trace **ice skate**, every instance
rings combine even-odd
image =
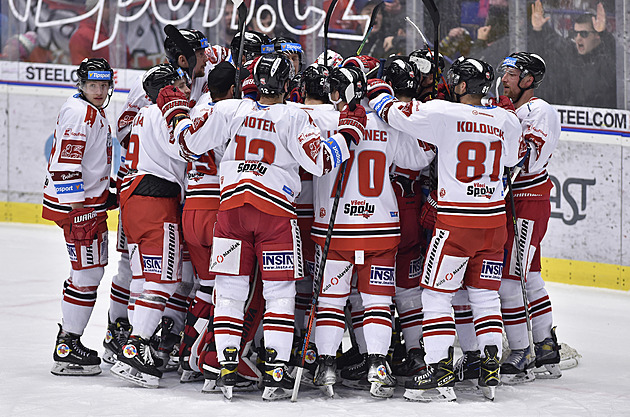
[[[104,341],[103,339],[104,352],[102,356],[102,360],[107,363],[113,365],[117,360],[117,355],[122,354],[122,348],[126,343],[132,329],[129,321],[125,318],[119,318],[113,323],[109,321]]]
[[[478,382],[482,390],[484,397],[493,401],[495,396],[495,388],[500,384],[500,378],[499,371],[500,369],[498,353],[498,347],[495,345],[489,345],[484,348],[484,356],[481,360],[480,372]]]
[[[155,336],[157,339],[155,349],[157,355],[162,361],[162,365],[159,367],[162,372],[169,372],[177,370],[179,366],[179,344],[181,340],[181,335],[171,332],[175,322],[169,317],[163,317]]]
[[[221,366],[220,372],[215,382],[216,387],[220,388],[225,398],[231,401],[233,394],[233,389],[236,384],[237,378],[238,356],[239,349],[235,347],[228,347],[223,350],[225,360],[220,362]]]
[[[560,343],[559,346],[561,359],[559,365],[561,370],[565,370],[575,368],[579,363],[579,359],[581,359],[582,355],[578,353],[576,349],[565,343]]]
[[[159,384],[159,380],[162,376],[162,372],[157,367],[156,359],[153,354],[149,341],[138,336],[133,335],[129,337],[128,342],[123,346],[122,353],[118,358],[118,362],[111,368],[110,372],[115,376],[121,379],[128,381],[146,388],[158,388]],[[129,366],[123,366],[124,363]]]
[[[396,367],[392,366],[392,370],[394,375],[402,377],[406,379],[415,375],[419,374],[426,366],[424,359],[425,353],[423,348],[413,348],[408,352],[404,360],[400,365]]]
[[[334,391],[333,386],[336,382],[336,360],[334,356],[328,355],[320,355],[317,360],[317,365],[314,376],[313,383],[314,385],[319,387],[330,398],[334,397]]]
[[[448,357],[441,360],[437,363],[428,365],[423,372],[404,384],[406,388],[403,398],[411,401],[432,402],[456,401],[456,396],[454,391],[455,377],[453,371],[453,347],[449,347]]]
[[[390,368],[386,360],[384,355],[376,354],[369,354],[367,360],[368,371],[367,372],[367,381],[371,384],[370,393],[373,397],[380,398],[389,398],[393,396],[394,391],[397,381]]]
[[[512,350],[505,362],[501,366],[501,383],[508,385],[515,385],[533,381],[536,378],[533,371],[534,363],[531,358],[529,347],[522,349],[518,349]]]
[[[473,391],[478,389],[478,380],[480,372],[480,367],[481,363],[480,356],[480,350],[470,351],[463,352],[463,355],[457,361],[454,366],[455,386],[458,390],[467,391]]]
[[[292,394],[294,383],[294,379],[289,373],[287,363],[283,361],[277,360],[277,353],[275,349],[271,348],[266,349],[265,371],[263,375],[262,384],[264,388],[262,398],[269,401],[290,398]]]
[[[562,377],[562,372],[559,365],[561,357],[560,354],[560,348],[557,342],[557,338],[555,332],[555,326],[551,331],[551,337],[545,339],[541,342],[535,343],[536,362],[534,371],[536,378],[545,379],[556,379]]]
[[[367,379],[368,366],[367,361],[367,353],[361,354],[362,360],[341,370],[340,375],[342,379],[342,385],[351,388],[369,390],[371,387],[371,383]]]
[[[57,336],[55,349],[53,355],[54,364],[51,373],[62,376],[70,375],[71,376],[90,376],[97,375],[101,373],[100,365],[101,361],[96,351],[86,348],[81,342],[79,335],[63,331],[61,325],[59,325],[59,331]]]

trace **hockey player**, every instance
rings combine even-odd
[[[294,382],[287,369],[293,339],[295,292],[295,279],[302,276],[300,254],[295,252],[299,245],[293,202],[301,187],[297,169],[301,166],[315,175],[324,175],[348,158],[347,138],[361,140],[363,129],[360,106],[356,111],[345,110],[340,116],[340,133],[324,140],[310,117],[301,110],[281,104],[294,68],[285,55],[273,52],[262,56],[254,67],[254,80],[261,94],[260,102],[249,100],[225,100],[215,104],[205,121],[192,125],[184,110],[173,104],[180,100],[180,94],[167,88],[159,92],[165,103],[162,109],[167,120],[175,124],[174,133],[184,153],[193,157],[228,142],[220,167],[221,183],[221,200],[214,232],[210,270],[216,272],[214,330],[218,355],[222,368],[217,384],[229,399],[235,382],[239,347],[243,324],[243,310],[256,257],[261,267],[266,310],[263,324],[266,352],[263,380],[263,399],[276,399],[289,397]]]
[[[518,243],[514,238],[511,208],[508,203],[508,237],[505,247],[507,255],[500,292],[505,329],[511,351],[510,356],[501,366],[502,380],[507,383],[525,382],[533,379],[531,366],[544,367],[536,370],[536,377],[558,378],[562,375],[559,367],[560,355],[552,319],[552,308],[541,274],[540,243],[545,234],[550,216],[550,191],[552,187],[546,168],[557,145],[561,131],[560,119],[555,109],[543,100],[534,96],[535,90],[543,80],[546,68],[544,60],[536,54],[525,52],[517,52],[506,57],[501,66],[504,92],[513,102],[523,130],[523,136],[530,152],[521,172],[514,181],[513,192],[519,236]],[[526,280],[527,299],[529,304],[536,358],[535,363],[530,363],[529,345],[520,279],[521,272]],[[524,270],[517,262],[516,247],[522,248],[519,258],[525,262]]]
[[[394,369],[394,373],[401,376],[411,376],[417,374],[424,366],[424,350],[421,344],[422,320],[421,288],[419,284],[426,245],[418,219],[424,198],[421,190],[420,171],[408,170],[398,167],[394,167],[390,176],[396,197],[400,219],[401,239],[396,257],[396,293],[394,300],[399,317],[407,353],[405,360],[399,367]],[[397,99],[404,102],[410,102],[416,94],[419,77],[412,63],[405,57],[397,57],[384,69],[383,80],[391,86]],[[436,154],[431,146],[422,141],[421,145],[430,163]]]
[[[78,93],[69,98],[60,109],[45,181],[42,218],[56,222],[63,230],[71,265],[70,277],[64,283],[62,306],[62,320],[57,337],[53,358],[55,362],[51,372],[57,375],[95,375],[100,373],[100,359],[96,351],[86,348],[79,340],[88,322],[96,300],[98,287],[108,261],[108,234],[106,225],[112,156],[112,143],[110,126],[104,111],[113,92],[114,73],[107,61],[101,58],[86,59],[78,66]]]
[[[418,84],[416,99],[420,101],[425,102],[431,99],[431,95],[433,87],[435,70],[435,64],[433,52],[428,49],[421,49],[412,52],[409,56],[410,57],[410,61],[415,67]],[[441,74],[445,67],[445,62],[442,54],[439,54],[438,61],[438,74]],[[430,63],[430,67],[426,65],[427,61]]]
[[[498,293],[502,268],[504,242],[507,236],[505,211],[501,178],[504,167],[516,165],[522,140],[520,126],[515,115],[501,108],[481,105],[481,98],[489,89],[494,77],[492,67],[482,61],[462,57],[451,66],[447,76],[447,81],[454,103],[438,100],[422,103],[415,100],[404,104],[385,92],[374,82],[368,91],[371,106],[381,118],[393,127],[409,132],[422,132],[423,140],[438,146],[438,214],[434,232],[427,254],[421,284],[424,288],[422,298],[424,313],[423,330],[427,367],[424,372],[405,384],[405,398],[418,401],[454,400],[453,347],[455,328],[451,312],[451,300],[454,292],[463,285],[468,289],[478,341],[482,354],[479,383],[487,397],[494,398],[494,388],[499,382],[499,361],[502,344],[501,338],[502,328]]]
[[[388,174],[392,162],[404,168],[419,170],[428,165],[429,160],[414,138],[388,127],[373,114],[368,114],[364,140],[350,147],[350,158],[345,170],[339,202],[339,212],[335,220],[318,302],[315,338],[318,354],[315,384],[328,387],[328,395],[335,380],[335,356],[342,339],[345,326],[344,307],[351,291],[353,270],[357,272],[356,286],[361,297],[364,310],[362,327],[367,349],[367,378],[372,396],[384,398],[392,396],[396,381],[385,359],[390,345],[392,326],[390,307],[395,291],[395,256],[400,237],[398,206]],[[316,243],[316,266],[324,243],[338,179],[336,175],[314,179],[314,205],[316,216],[311,235]],[[359,68],[352,66],[332,70],[330,77],[330,100],[337,105],[343,96],[358,102],[364,97],[366,81],[364,73]],[[324,132],[334,130],[334,118],[324,112],[310,113]]]
[[[245,65],[261,55],[275,51],[274,45],[266,34],[255,31],[245,31],[244,34],[245,37],[243,47],[242,65]],[[240,31],[233,38],[230,44],[230,50],[231,56],[229,60],[235,65],[238,58],[240,43]]]
[[[167,301],[175,292],[181,280],[181,216],[180,205],[187,163],[179,154],[179,147],[176,141],[171,140],[167,126],[157,105],[151,105],[140,110],[134,119],[125,163],[128,171],[121,187],[121,205],[123,225],[127,237],[130,254],[131,269],[134,276],[142,276],[144,286],[135,303],[134,313],[131,319],[132,331],[129,338],[111,371],[117,377],[148,388],[157,388],[162,373],[158,368],[162,361],[156,361],[148,341],[161,321]],[[143,86],[151,102],[156,101],[159,89],[167,85],[180,89],[185,98],[179,105],[185,106],[190,92],[185,74],[180,68],[175,68],[169,64],[161,64],[147,71],[143,79]]]
[[[296,41],[294,39],[282,36],[278,36],[271,40],[271,42],[274,46],[274,51],[285,53],[292,63],[293,64],[295,73],[298,74],[302,72],[303,60],[303,52],[302,45]]]

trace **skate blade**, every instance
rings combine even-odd
[[[220,388],[225,399],[231,401],[233,397],[233,386],[222,386],[224,387],[220,387]]]
[[[559,364],[545,364],[545,365],[535,368],[533,372],[537,379],[556,379],[562,377],[562,372]]]
[[[183,370],[180,379],[180,383],[188,383],[193,382],[204,381],[204,377],[203,373],[190,370]]]
[[[503,373],[500,375],[501,379],[501,383],[507,385],[517,385],[534,381],[537,377],[534,372],[531,368],[524,370],[526,371],[516,374],[505,374]]]
[[[394,387],[389,387],[382,384],[378,382],[371,382],[370,391],[371,396],[377,398],[391,398],[394,393]]]
[[[274,401],[284,399],[291,398],[292,394],[292,390],[286,390],[280,387],[265,387],[262,395],[262,399],[268,401]]]
[[[216,384],[216,380],[210,379],[204,379],[204,384],[201,390],[202,393],[210,393],[215,392]]]
[[[333,385],[325,385],[321,386],[318,386],[319,390],[326,396],[330,398],[334,398],[334,390]]]
[[[146,388],[155,389],[159,387],[159,377],[141,372],[138,371],[129,365],[119,361],[118,360],[110,370],[111,374],[118,378]]]
[[[461,381],[455,383],[455,388],[457,391],[468,392],[475,392],[479,390],[480,388],[477,379],[470,379]]]
[[[342,385],[346,387],[355,389],[364,390],[370,390],[371,388],[371,383],[367,381],[368,380],[362,378],[362,379],[358,380],[342,379]]]
[[[81,365],[64,362],[55,362],[51,370],[52,374],[60,376],[94,376],[100,374],[102,371],[99,365]]]
[[[565,370],[574,368],[578,366],[579,362],[578,358],[569,358],[565,359],[562,359],[559,364],[559,366],[561,370]]]
[[[107,348],[105,348],[101,358],[104,362],[111,365],[115,364],[117,360],[116,354],[114,352]]]
[[[435,388],[426,390],[406,389],[403,395],[404,398],[410,401],[429,402],[444,402],[455,401],[457,397],[456,396],[453,387],[439,387]]]
[[[496,387],[492,386],[482,386],[480,387],[484,397],[489,400],[494,401]]]

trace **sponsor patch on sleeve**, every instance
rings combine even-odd
[[[84,190],[83,182],[81,181],[79,182],[63,184],[56,184],[54,185],[56,193],[59,194],[67,194],[83,192]]]

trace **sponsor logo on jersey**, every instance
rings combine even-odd
[[[64,132],[62,136],[65,137],[81,137],[85,138],[86,136],[84,133],[80,132],[73,132],[71,128],[67,128]]]
[[[483,260],[481,272],[480,277],[482,279],[497,280],[501,280],[503,267],[503,263],[500,261]]]
[[[410,279],[414,279],[419,278],[422,274],[422,269],[424,258],[422,255],[419,258],[411,260],[409,267],[409,277]]]
[[[62,140],[61,145],[61,151],[60,153],[59,162],[64,163],[74,163],[72,164],[80,163],[83,157],[85,146],[85,142],[78,140]]]
[[[370,284],[380,286],[395,286],[395,274],[394,267],[376,266],[372,264],[370,272]]]
[[[65,184],[59,184],[61,185],[56,184],[54,185],[56,193],[59,194],[66,194],[82,192],[84,191],[83,184],[83,182],[75,182],[77,183]]]
[[[166,259],[167,257],[166,274],[166,279],[171,280],[176,279],[176,272],[175,265],[177,254],[177,226],[172,223],[166,223],[167,244]]]
[[[294,256],[292,251],[263,251],[262,255],[263,261],[263,271],[270,271],[289,270],[293,269],[294,262],[293,260]]]
[[[294,193],[288,186],[284,185],[283,187],[283,191],[292,197],[294,196]]]
[[[398,217],[399,215],[400,214],[396,211],[390,211],[390,217]]]
[[[326,209],[322,207],[321,207],[319,211],[319,214],[320,218],[324,218],[326,215]]]
[[[325,287],[323,288],[322,293],[326,293],[331,286],[333,286],[337,285],[340,281],[347,273],[351,272],[353,268],[353,264],[349,263],[348,263],[346,267],[337,275],[332,277]]]
[[[474,183],[467,187],[467,195],[475,197],[484,197],[490,200],[495,191],[495,187],[490,187],[485,184],[481,183]]]
[[[77,262],[78,260],[76,250],[74,243],[66,243],[68,254],[71,262]]]
[[[160,256],[142,255],[143,263],[143,273],[150,273],[157,274],[161,275],[162,271],[162,257]]]
[[[344,205],[344,214],[351,216],[358,216],[366,218],[366,219],[372,216],[375,212],[375,205],[367,203],[365,200],[352,200],[351,202]]]
[[[268,168],[264,166],[262,162],[256,161],[247,161],[239,163],[237,169],[237,173],[241,173],[250,172],[257,176],[262,176],[266,173]]]

